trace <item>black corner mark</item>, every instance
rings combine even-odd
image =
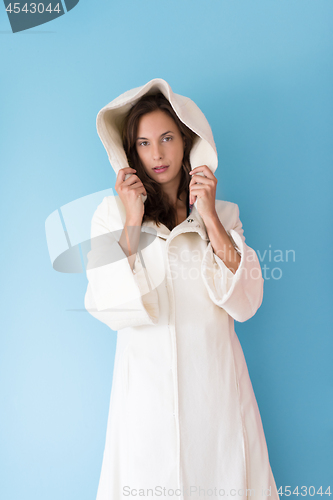
[[[5,7],[13,33],[15,33],[36,27],[51,21],[65,14],[64,8],[61,0],[32,1],[12,2],[4,0]],[[79,0],[64,0],[65,5],[67,12],[73,9],[79,2]]]
[[[122,229],[100,235],[85,241],[83,241],[76,245],[71,246],[69,239],[67,237],[68,249],[57,256],[53,263],[54,270],[64,273],[80,273],[101,267],[113,263],[120,261],[126,258],[124,253],[118,243],[120,237],[122,233]],[[145,266],[141,251],[153,243],[157,236],[157,232],[153,229],[151,233],[142,231],[140,234],[140,242],[137,252],[139,254],[143,268]]]
[[[63,0],[65,1],[65,5],[67,10],[67,12],[73,9],[79,2],[79,0]]]

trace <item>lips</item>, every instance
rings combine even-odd
[[[169,165],[160,165],[162,166],[157,166],[153,168],[154,172],[159,173],[161,173],[167,170],[168,166]]]

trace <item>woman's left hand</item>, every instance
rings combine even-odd
[[[217,182],[216,178],[207,165],[203,165],[193,169],[190,173],[192,177],[189,185],[190,193],[190,204],[193,204],[197,200],[197,209],[203,220],[217,216],[215,208],[216,188]],[[199,172],[202,172],[205,177],[201,175],[195,175]]]

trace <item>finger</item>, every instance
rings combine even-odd
[[[136,172],[136,170],[130,167],[126,167],[124,168],[123,168],[118,171],[117,178],[120,182],[123,182],[125,178],[125,177],[128,173],[132,173]]]
[[[191,195],[195,196],[199,196],[200,197],[209,195],[209,190],[207,190],[203,185],[202,187],[198,186],[199,187],[192,188],[190,191]]]
[[[192,177],[191,182],[193,184],[197,183],[204,184],[212,184],[213,179],[206,177],[204,177],[200,175],[193,174]],[[195,180],[192,181],[192,179],[193,179]]]
[[[201,171],[205,173],[206,171],[209,175],[209,173],[212,173],[208,166],[206,165],[201,165],[199,166],[198,166],[194,168],[190,171],[190,173],[195,172],[200,172],[198,171],[202,172]]]
[[[137,189],[138,188],[142,188],[142,192],[146,195],[147,195],[147,193],[144,185],[140,179],[138,177],[138,182],[134,183],[135,184],[130,185],[130,188],[134,188],[133,187]]]
[[[140,188],[138,188],[138,193],[142,194],[141,193],[145,195],[146,197],[147,195],[147,193],[144,187]]]
[[[137,182],[135,182],[135,183],[128,186],[125,186],[129,189],[133,189],[142,188],[144,189],[144,187],[141,181]]]
[[[125,191],[133,190],[143,194],[147,195],[146,189],[145,188],[141,181],[136,183],[135,183],[129,186],[125,186]]]
[[[197,199],[201,197],[203,193],[203,189],[199,187],[199,186],[195,188],[193,187],[194,186],[190,187],[190,201],[192,205],[196,200]]]
[[[139,182],[142,184],[142,182],[136,174],[132,174],[129,178],[123,181],[122,186],[128,186],[133,184]]]
[[[196,196],[191,193],[190,192],[189,201],[192,206],[196,200]]]
[[[130,173],[130,171],[135,171],[137,170],[131,167],[125,167],[119,170],[122,171],[126,173]]]
[[[190,175],[193,176],[193,175],[199,173],[197,172],[202,172],[206,177],[212,179],[216,178],[210,169],[207,165],[203,165],[196,167],[190,171]]]
[[[208,192],[205,189],[201,188],[195,188],[197,189],[192,189],[191,191],[191,195],[198,196],[196,195],[200,195],[201,196],[206,194]]]
[[[195,193],[191,195],[192,197],[192,204],[199,199],[205,200],[206,199],[204,195],[205,194]]]

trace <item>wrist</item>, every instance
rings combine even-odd
[[[126,217],[125,225],[128,226],[140,226],[142,225],[142,221],[143,217],[137,216],[128,216],[130,217]]]
[[[222,224],[216,212],[216,211],[210,215],[208,215],[204,218],[203,219],[205,225],[207,229],[213,229],[220,228]]]

